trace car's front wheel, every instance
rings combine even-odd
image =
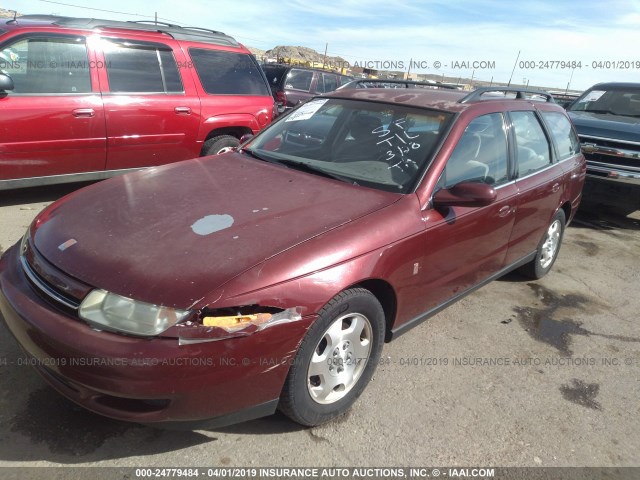
[[[229,135],[218,135],[220,136],[213,137],[209,139],[204,143],[202,151],[203,156],[220,154],[225,152],[231,150],[239,145],[239,141],[236,137]]]
[[[332,299],[320,312],[317,320],[308,331],[301,344],[282,391],[279,409],[294,421],[306,426],[314,426],[328,421],[347,411],[370,381],[379,359],[384,339],[385,319],[382,307],[374,295],[366,289],[356,288],[344,291]]]
[[[535,259],[522,267],[520,271],[527,276],[534,279],[539,279],[546,275],[551,269],[558,255],[564,234],[566,219],[564,211],[561,208],[555,215],[549,225],[541,242],[538,247],[537,253]]]

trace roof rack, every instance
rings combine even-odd
[[[424,82],[407,80],[387,79],[356,79],[340,87],[340,89],[361,88],[422,88],[426,87],[435,88],[450,89],[457,90],[457,87],[450,85],[437,82]],[[374,87],[367,87],[366,84],[376,84],[389,85],[390,86]]]
[[[120,21],[90,18],[82,18],[48,15],[25,15],[17,18],[18,23],[21,21],[34,21],[47,22],[57,26],[63,27],[84,29],[105,28],[113,28],[163,33],[168,35],[177,40],[194,41],[236,47],[240,45],[235,39],[221,32],[197,27],[184,27],[173,24],[148,20],[130,21]]]
[[[546,98],[546,102],[555,103],[553,96],[546,91],[515,87],[480,87],[475,90],[458,101],[460,103],[469,103],[473,101],[480,100],[485,93],[494,92],[505,92],[503,93],[511,92],[516,93],[515,99],[527,99],[525,94],[542,96]]]

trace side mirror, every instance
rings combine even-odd
[[[455,206],[480,207],[489,205],[497,199],[497,194],[494,188],[488,184],[475,182],[461,182],[448,189],[441,189],[433,196],[433,206],[445,206],[450,207]]]
[[[14,88],[14,84],[12,79],[9,75],[2,73],[0,73],[0,93],[2,93],[8,90],[13,90]]]
[[[243,145],[252,139],[254,136],[255,135],[249,133],[247,134],[243,134],[240,139],[240,145]]]

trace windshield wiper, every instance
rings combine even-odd
[[[247,148],[241,148],[239,151],[242,153],[246,154],[256,159],[273,163],[276,163],[263,157],[259,155],[252,150]]]
[[[609,114],[615,114],[615,113],[609,110],[605,109],[589,109],[583,111],[590,113]]]
[[[286,166],[292,168],[310,173],[317,174],[329,178],[335,179],[349,184],[358,185],[358,183],[352,179],[339,175],[328,172],[322,169],[308,164],[304,162],[300,162],[286,159],[280,159],[276,162]]]
[[[624,116],[629,117],[636,118],[640,117],[640,114],[620,113],[609,110],[601,109],[588,109],[590,110],[585,110],[586,112],[593,113],[608,114],[618,116]]]

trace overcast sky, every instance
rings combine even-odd
[[[323,53],[327,42],[329,55],[339,55],[351,63],[388,64],[402,65],[406,71],[412,59],[429,69],[413,67],[411,71],[481,79],[508,82],[515,64],[512,83],[538,85],[564,89],[571,80],[571,89],[584,89],[600,81],[640,81],[640,0],[584,0],[580,2],[541,0],[514,2],[491,0],[442,0],[420,1],[382,0],[343,0],[339,2],[323,2],[300,0],[267,1],[263,0],[114,0],[88,3],[93,9],[83,7],[83,1],[5,0],[1,6],[25,14],[53,14],[126,20],[152,17],[156,11],[159,19],[184,25],[204,27],[223,31],[247,45],[265,50],[278,45],[306,46]]]

